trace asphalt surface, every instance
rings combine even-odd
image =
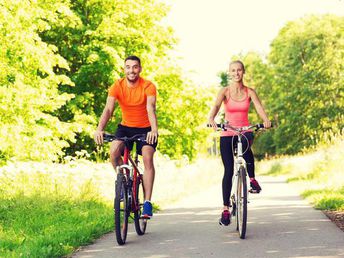
[[[221,190],[220,185],[211,187],[198,194],[192,195],[156,214],[148,224],[146,234],[138,237],[135,232],[134,225],[130,225],[126,245],[118,246],[113,233],[107,234],[90,246],[82,247],[73,257],[85,258],[94,257],[100,258],[115,257],[135,257],[158,258],[181,257],[300,257],[344,257],[344,233],[325,216],[321,211],[313,209],[306,201],[300,198],[297,190],[291,185],[284,182],[283,178],[267,177],[258,177],[263,190],[260,194],[249,194],[248,221],[246,239],[240,239],[234,225],[235,221],[227,227],[218,224],[221,208]]]

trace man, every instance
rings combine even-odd
[[[152,211],[151,198],[154,180],[155,172],[153,157],[157,145],[158,131],[156,113],[156,88],[153,83],[140,77],[142,69],[140,59],[136,56],[130,56],[125,59],[124,73],[125,71],[125,77],[118,80],[109,88],[107,102],[102,114],[96,131],[94,135],[95,142],[98,144],[103,144],[103,137],[104,129],[112,116],[117,101],[122,111],[122,120],[118,127],[115,135],[118,137],[130,137],[136,134],[147,134],[145,143],[137,143],[138,147],[138,153],[143,156],[144,170],[143,181],[145,192],[145,199],[142,216],[148,218],[152,216]],[[110,159],[114,168],[122,164],[122,160],[121,155],[124,149],[124,142],[115,139],[111,144],[110,151]]]

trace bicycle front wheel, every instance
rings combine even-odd
[[[238,181],[236,201],[237,215],[237,229],[239,233],[240,239],[244,239],[246,234],[247,220],[247,191],[246,172],[246,168],[242,165],[239,169]]]
[[[143,206],[144,197],[144,193],[143,182],[141,177],[138,177],[136,185],[136,206],[137,210],[134,213],[135,228],[138,235],[142,235],[145,234],[146,229],[147,225],[147,219],[145,219],[141,218]]]
[[[116,239],[118,244],[121,245],[125,244],[127,236],[128,224],[129,211],[128,206],[128,196],[127,192],[125,176],[121,173],[118,173],[115,188],[114,212]]]

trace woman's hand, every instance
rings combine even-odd
[[[217,125],[215,121],[213,120],[215,119],[209,118],[208,123],[214,130],[215,132],[217,129]]]
[[[271,125],[271,121],[267,120],[265,121],[264,121],[263,125],[264,123],[264,128],[270,128],[272,124]]]

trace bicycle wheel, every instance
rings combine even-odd
[[[242,166],[239,169],[239,176],[238,181],[236,205],[237,211],[237,229],[239,233],[240,239],[244,239],[246,234],[247,218],[247,193],[246,172],[246,168]]]
[[[115,225],[116,239],[119,245],[121,245],[125,244],[127,235],[128,225],[129,210],[128,209],[128,199],[126,185],[126,181],[124,176],[122,173],[118,173],[116,183],[115,189],[116,193],[115,192],[114,209],[114,215]]]
[[[138,177],[136,184],[136,207],[138,208],[134,213],[135,228],[138,235],[142,235],[145,233],[147,225],[147,219],[145,219],[141,218],[143,206],[144,196],[144,191],[142,178]]]

